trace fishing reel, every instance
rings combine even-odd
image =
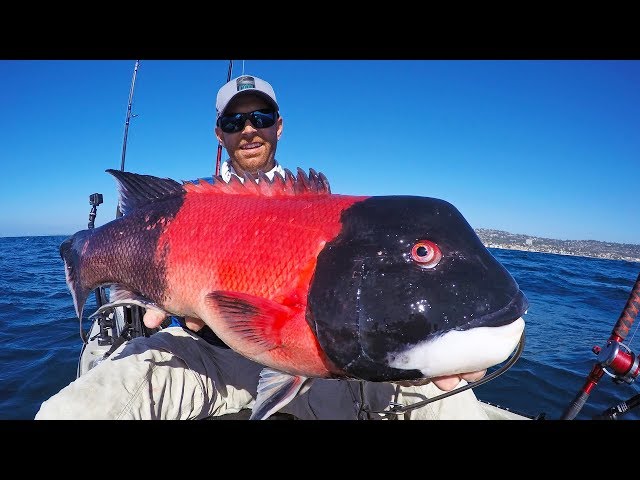
[[[625,345],[615,340],[609,340],[604,348],[595,345],[592,350],[599,358],[599,363],[605,373],[611,377],[616,384],[626,383],[631,384],[637,378],[640,373],[640,359]]]

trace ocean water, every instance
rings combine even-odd
[[[490,249],[493,255],[509,270],[527,296],[530,304],[526,319],[526,340],[522,355],[507,371],[474,390],[479,398],[515,411],[532,415],[544,414],[547,420],[559,419],[582,388],[597,359],[591,348],[605,345],[627,301],[640,271],[640,263],[518,251]],[[79,325],[65,281],[63,265],[57,249],[65,237],[57,236],[0,238],[0,345],[0,419],[28,420],[33,418],[41,402],[75,379],[78,358],[82,344],[79,334]],[[576,419],[587,420],[609,408],[640,395],[638,382],[618,384],[606,373],[596,385]],[[635,333],[640,322],[637,318],[625,342],[635,356],[640,350]],[[622,420],[640,420],[640,408],[634,408],[618,419]],[[84,312],[92,312],[96,306],[91,295]]]

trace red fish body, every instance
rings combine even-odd
[[[265,418],[299,393],[309,378],[354,378],[373,381],[403,381],[483,369],[505,360],[516,346],[522,334],[527,301],[514,280],[486,249],[461,214],[450,203],[434,198],[403,196],[373,197],[332,194],[323,174],[276,175],[272,182],[262,175],[259,182],[233,179],[228,184],[221,180],[182,183],[144,175],[108,170],[118,180],[123,216],[96,229],[80,231],[60,245],[68,282],[80,319],[87,295],[100,285],[112,286],[111,305],[136,304],[168,314],[201,318],[231,348],[266,367],[256,401],[255,418]]]
[[[187,194],[180,210],[160,237],[156,248],[156,258],[165,251],[167,298],[182,300],[178,306],[183,314],[204,319],[221,338],[236,348],[238,352],[274,368],[309,376],[327,377],[345,374],[328,362],[306,320],[306,301],[318,254],[328,242],[336,237],[341,229],[340,214],[358,198],[314,193],[268,197],[268,201],[259,195],[213,193],[218,189],[206,181],[197,186],[186,185]],[[236,308],[245,309],[232,323],[217,320],[225,314],[218,305],[226,300],[225,306],[236,303]],[[255,343],[243,341],[237,331],[239,322],[245,323],[244,329],[254,329],[261,340]]]

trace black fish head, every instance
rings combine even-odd
[[[352,377],[372,381],[390,381],[411,380],[484,369],[505,360],[516,347],[524,328],[522,317],[528,304],[516,281],[485,247],[473,229],[457,209],[446,201],[429,197],[390,196],[370,198],[355,204],[343,213],[341,234],[323,248],[319,256],[308,299],[308,320],[321,346],[330,359]]]

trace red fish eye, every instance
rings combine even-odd
[[[414,245],[411,252],[412,257],[414,261],[424,268],[432,268],[436,266],[442,258],[442,254],[440,249],[435,243],[428,240],[421,240]]]

